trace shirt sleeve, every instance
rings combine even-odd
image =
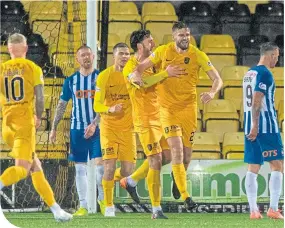
[[[161,45],[163,46],[159,46],[149,57],[150,61],[155,65],[159,65],[160,64],[162,60],[162,56],[166,48],[166,45]]]
[[[34,71],[34,86],[40,85],[44,85],[44,81],[42,69],[38,66],[35,66]]]
[[[254,91],[258,91],[264,93],[262,94],[266,94],[266,92],[269,87],[271,83],[270,82],[270,75],[268,75],[268,73],[264,71],[261,71],[260,73],[259,71],[256,77],[256,84],[254,90]]]
[[[133,65],[130,59],[126,64],[123,69],[123,73],[125,81],[128,82],[128,78],[130,74],[134,71],[135,67],[134,64]]]
[[[199,50],[197,52],[197,58],[199,66],[206,72],[214,69],[214,67],[211,62],[208,56],[203,52]]]
[[[104,104],[106,93],[106,87],[108,79],[108,75],[105,74],[105,72],[103,72],[99,74],[96,82],[96,88],[94,102],[94,111],[97,113],[107,113],[110,107],[109,107],[105,105]]]
[[[61,99],[67,102],[72,98],[72,92],[70,86],[70,78],[66,78],[63,85],[62,91],[60,96],[60,100]]]
[[[154,85],[167,78],[168,76],[168,75],[167,71],[162,71],[158,73],[150,76],[143,79],[144,84],[143,87],[146,88],[150,87]]]

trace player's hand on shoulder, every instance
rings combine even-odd
[[[56,141],[56,130],[51,130],[49,137],[49,139],[51,143],[55,143]]]
[[[258,132],[258,127],[252,126],[250,133],[247,135],[246,136],[248,140],[253,141],[256,139]]]
[[[108,111],[110,113],[117,113],[121,112],[123,108],[123,104],[119,103],[121,104],[117,104],[115,105],[110,107]]]
[[[90,123],[92,124],[89,124],[85,130],[84,135],[85,138],[87,139],[94,135],[94,134],[96,130],[97,125],[94,123]]]
[[[185,69],[182,68],[178,66],[172,65],[168,65],[166,69],[167,73],[168,73],[168,77],[179,77],[183,75],[185,75]]]
[[[212,100],[214,99],[215,95],[215,93],[211,92],[204,92],[200,94],[200,99],[202,103],[206,104]]]
[[[136,86],[136,85],[140,87],[143,86],[144,83],[143,82],[141,75],[136,71],[135,71],[129,75],[129,79],[130,83]]]

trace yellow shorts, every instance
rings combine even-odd
[[[153,127],[145,128],[144,128],[137,132],[142,146],[145,154],[148,156],[160,153],[162,151],[160,143],[161,137],[162,139],[162,134],[161,127],[159,126],[151,126]]]
[[[136,161],[136,141],[135,136],[132,131],[125,131],[127,132],[113,130],[111,129],[102,127],[100,130],[100,136],[101,146],[102,156],[103,160],[110,159],[117,159],[120,161],[126,161],[135,163]]]
[[[2,131],[2,135],[3,139],[12,150],[9,154],[12,158],[17,159],[25,160],[31,163],[32,163],[35,157],[36,157],[35,150],[35,138],[36,130],[34,125],[30,125],[22,126],[14,124],[7,124],[3,122]]]
[[[166,108],[161,107],[160,116],[163,129],[163,132],[166,139],[170,137],[178,136],[182,137],[184,147],[192,148],[194,140],[194,135],[197,128],[197,107],[198,106],[194,105],[189,107],[188,107],[181,110],[177,110],[173,111]]]

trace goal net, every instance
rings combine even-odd
[[[45,110],[42,123],[36,134],[36,151],[42,163],[44,172],[54,192],[56,200],[62,207],[71,211],[76,209],[79,205],[75,183],[75,171],[74,164],[68,161],[71,103],[70,101],[63,119],[60,123],[57,130],[57,140],[55,144],[49,143],[49,134],[60,94],[65,77],[74,73],[79,67],[75,58],[76,51],[82,44],[86,44],[86,1],[25,1],[13,3],[10,7],[19,7],[17,12],[23,13],[11,23],[11,16],[9,23],[4,24],[3,19],[4,12],[1,12],[1,26],[5,28],[3,35],[1,29],[1,62],[8,60],[9,56],[7,49],[7,38],[10,33],[19,32],[24,33],[28,38],[29,47],[28,58],[39,64],[43,68],[45,84]],[[193,160],[187,172],[188,189],[193,197],[200,205],[195,212],[243,212],[247,210],[247,201],[244,188],[244,180],[246,168],[242,161],[216,160],[209,161]],[[1,208],[5,210],[18,212],[31,211],[41,211],[47,208],[34,189],[30,177],[16,184],[0,191]],[[141,205],[133,204],[126,191],[119,187],[116,182],[114,199],[118,210],[125,212],[150,212],[149,197],[145,179],[138,184],[138,193],[141,198]],[[174,201],[171,191],[172,186],[171,165],[162,167],[162,200],[164,212],[184,212],[183,201]],[[269,197],[268,187],[269,183],[269,167],[265,166],[259,177],[259,189],[258,196],[265,212]],[[9,149],[0,136],[0,174],[15,162],[8,157]],[[0,127],[2,124],[2,117],[0,116]],[[138,167],[143,160],[137,162]]]
[[[6,8],[13,7],[20,12],[21,24],[15,22],[15,25],[24,27],[23,31],[15,26],[14,30],[7,30],[5,39],[10,34],[17,32],[24,33],[28,38],[29,51],[27,57],[35,62],[42,67],[44,75],[45,85],[44,96],[45,94],[45,110],[41,126],[37,131],[36,136],[36,151],[42,163],[44,172],[54,192],[56,200],[64,209],[76,209],[78,205],[78,199],[76,194],[74,164],[67,161],[67,157],[69,148],[69,130],[70,124],[71,102],[68,106],[64,118],[58,126],[57,139],[55,144],[50,143],[49,138],[49,134],[60,94],[65,77],[74,73],[79,66],[75,58],[75,52],[81,45],[86,44],[86,2],[68,1],[69,2],[57,1],[24,1],[17,4],[7,4]],[[16,184],[0,191],[2,209],[12,211],[34,211],[46,209],[43,202],[35,191],[30,177]],[[15,162],[8,157],[9,148],[5,144],[1,137],[0,172],[1,173]],[[1,54],[1,63],[9,59],[7,49],[7,40],[1,39],[2,43]],[[2,125],[2,116],[1,118],[1,127]]]

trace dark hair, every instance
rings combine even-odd
[[[86,48],[87,49],[91,50],[92,53],[92,51],[91,47],[90,47],[85,44],[84,44],[78,48],[76,52],[77,53],[81,50]]]
[[[188,25],[181,21],[176,22],[174,23],[172,28],[172,32],[174,32],[179,29],[188,28],[189,28]]]
[[[145,30],[141,29],[142,30],[138,30],[133,32],[132,33],[130,37],[130,44],[132,49],[136,52],[137,52],[138,48],[137,49],[137,44],[142,42],[144,39],[149,37],[150,36],[150,32],[149,30]]]
[[[278,49],[280,48],[273,42],[267,42],[260,45],[260,53],[261,57],[263,54],[264,56],[266,52],[271,51]]]
[[[127,44],[125,43],[124,43],[120,42],[122,43],[117,43],[113,48],[113,54],[115,52],[117,48],[129,48]]]

